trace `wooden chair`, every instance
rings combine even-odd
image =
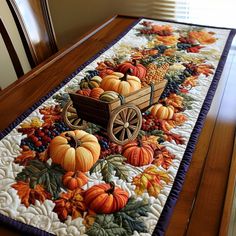
[[[39,64],[45,60],[58,51],[53,28],[51,23],[51,19],[49,11],[48,4],[47,0],[7,0],[8,5],[11,11],[22,39],[23,44],[30,64],[32,68]]]
[[[5,44],[10,57],[15,71],[18,78],[24,75],[24,72],[17,54],[11,40],[5,27],[0,17],[0,32],[2,37]]]

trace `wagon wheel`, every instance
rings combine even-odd
[[[74,130],[75,129],[84,129],[86,126],[86,122],[79,118],[77,114],[76,110],[73,106],[73,104],[71,100],[68,102],[67,102],[63,109],[62,113],[63,119],[66,125],[70,128]]]
[[[139,108],[132,104],[127,104],[119,107],[114,110],[111,115],[108,125],[107,131],[111,141],[122,145],[136,138],[141,127],[142,121],[142,116],[140,111]]]

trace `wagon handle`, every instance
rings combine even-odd
[[[150,107],[153,103],[154,95],[154,91],[155,87],[154,89],[154,83],[150,82],[152,83],[149,84],[151,88],[150,97]]]

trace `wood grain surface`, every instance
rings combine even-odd
[[[225,198],[227,190],[230,168],[233,150],[236,121],[236,94],[235,90],[236,86],[236,69],[235,49],[233,46],[229,55],[220,81],[209,112],[194,152],[191,164],[184,183],[183,187],[166,232],[167,236],[180,236],[185,235],[192,236],[212,236],[219,235],[223,212],[226,210],[230,211],[231,203]],[[131,24],[137,19],[132,17],[118,16],[110,19],[99,26],[99,30],[95,29],[92,30],[82,37],[73,45],[61,51],[14,83],[6,89],[0,92],[0,130],[4,129],[22,113],[59,84],[82,64],[113,40]],[[16,236],[21,234],[2,224],[0,230],[0,235]],[[227,222],[222,225],[227,225]]]

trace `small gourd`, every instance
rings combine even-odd
[[[88,183],[88,179],[87,177],[83,172],[79,171],[74,172],[72,171],[68,171],[62,178],[63,185],[68,188],[68,189],[73,191],[74,190],[79,187],[81,187]]]
[[[87,88],[92,89],[98,87],[99,87],[102,80],[103,79],[99,76],[95,76],[90,79],[86,77],[81,80],[80,84],[79,84],[81,89],[89,89]]]
[[[99,87],[95,88],[94,88],[91,90],[90,97],[97,99],[99,99],[100,95],[105,91],[101,88]]]
[[[164,120],[168,119],[172,119],[174,115],[174,107],[170,105],[171,106],[165,106],[161,104],[157,104],[151,107],[151,113],[155,118]]]
[[[99,100],[107,102],[110,102],[118,98],[119,96],[120,95],[116,92],[112,91],[106,91],[104,92],[100,95]]]

